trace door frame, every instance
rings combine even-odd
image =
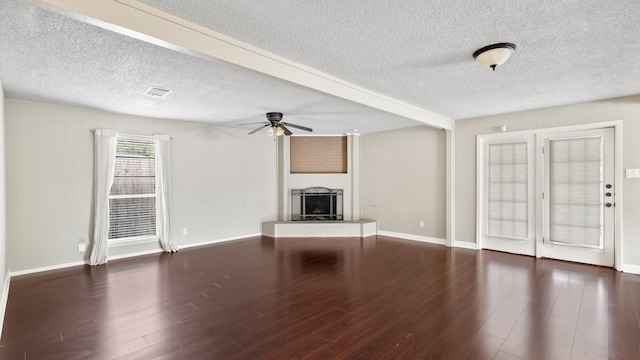
[[[548,128],[477,135],[476,186],[476,249],[483,249],[483,235],[485,231],[484,219],[485,215],[485,198],[484,179],[486,171],[484,165],[485,149],[487,142],[510,138],[531,136],[535,136],[535,169],[542,169],[544,158],[542,151],[543,146],[543,134],[610,128],[614,128],[614,180],[616,192],[614,231],[614,268],[622,272],[622,255],[624,251],[624,245],[622,239],[622,226],[623,192],[622,181],[623,177],[622,170],[622,132],[623,122],[619,120]],[[544,224],[544,203],[542,197],[544,190],[544,172],[536,171],[534,180],[535,184],[534,188],[535,216],[534,234],[536,243],[536,257],[541,258],[544,252],[543,246]]]

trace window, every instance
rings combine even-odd
[[[602,203],[604,183],[603,153],[604,137],[585,137],[581,138],[557,139],[549,139],[549,239],[554,242],[603,249],[603,222]]]
[[[156,191],[155,168],[155,143],[153,137],[118,134],[117,139],[114,178],[109,197],[109,214],[110,220],[109,241],[143,237],[156,237]]]
[[[489,144],[488,149],[488,235],[522,239],[528,239],[528,204],[527,143],[506,143],[502,144]]]

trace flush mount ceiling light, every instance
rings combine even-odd
[[[500,65],[507,61],[511,54],[515,51],[516,47],[515,44],[509,43],[499,43],[486,46],[477,50],[473,53],[473,57],[477,62],[486,67],[491,67],[495,72],[495,68]]]

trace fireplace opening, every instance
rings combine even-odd
[[[331,189],[320,187],[314,187],[305,189],[295,189],[291,190],[291,205],[292,221],[316,221],[339,220],[343,220],[343,189]]]

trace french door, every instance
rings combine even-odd
[[[534,222],[532,218],[535,212],[534,199],[534,140],[533,136],[526,137],[499,139],[487,142],[482,150],[484,154],[483,164],[485,185],[483,191],[484,195],[483,203],[485,204],[483,224],[484,232],[482,242],[483,248],[527,255],[535,255],[536,246],[534,232]]]
[[[478,241],[482,248],[521,254],[608,266],[614,266],[615,213],[614,164],[614,130],[610,128],[567,132],[529,133],[524,135],[498,134],[478,141]]]
[[[614,165],[614,139],[613,128],[544,135],[544,224],[543,247],[544,257],[608,266],[614,266],[614,216],[615,212]]]

